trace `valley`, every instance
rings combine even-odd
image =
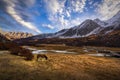
[[[46,33],[34,35],[30,33],[26,32],[10,32],[0,30],[0,80],[120,80],[120,75],[119,77],[120,71],[120,11],[118,11],[114,16],[109,19],[105,21],[103,21],[99,19],[98,18],[93,20],[91,19],[87,19],[80,24],[70,28],[66,29],[61,29],[61,30],[54,33]],[[29,27],[32,29],[37,30],[37,32],[41,32],[36,28],[32,28],[32,26]]]
[[[109,80],[119,80],[120,78],[119,76],[120,72],[120,48],[118,47],[106,47],[98,44],[98,46],[92,42],[92,45],[91,45],[87,43],[88,45],[81,44],[82,41],[87,41],[92,39],[93,41],[97,39],[95,38],[96,39],[89,37],[91,38],[83,38],[79,39],[75,38],[71,39],[72,38],[66,39],[60,39],[56,38],[46,39],[42,39],[34,40],[27,38],[16,40],[12,40],[12,41],[8,39],[3,35],[1,35],[0,50],[0,80]],[[112,34],[110,35],[116,35],[116,33]],[[78,45],[77,41],[78,43],[80,39],[80,43]],[[120,40],[116,37],[118,39],[113,39],[116,40]],[[39,55],[41,57],[36,57]]]
[[[34,58],[32,61],[28,61],[24,60],[24,57],[17,56],[13,55],[11,55],[9,51],[0,51],[0,80],[8,80],[6,79],[13,80],[17,80],[15,79],[24,80],[34,80],[32,79],[39,80],[62,80],[60,79],[65,80],[119,80],[120,78],[119,76],[120,72],[120,58],[118,58],[110,56],[98,56],[88,55],[91,54],[96,54],[98,53],[97,50],[104,50],[109,51],[120,52],[120,48],[101,47],[89,46],[79,47],[69,46],[57,44],[42,44],[38,46],[22,46],[22,47],[30,49],[34,51],[35,50],[48,50],[47,52],[38,52],[41,54],[45,54],[48,58],[48,60],[35,61]],[[64,53],[61,51],[75,52],[75,54],[73,53]],[[53,52],[49,50],[55,50],[60,51],[58,52]],[[34,53],[34,55],[37,54],[39,53]]]

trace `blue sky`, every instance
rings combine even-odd
[[[82,22],[87,19],[92,19],[99,18],[102,20],[106,20],[110,18],[116,14],[120,9],[120,0],[0,0],[0,28],[6,31],[16,31],[29,32],[35,34],[48,33],[52,33],[60,30],[63,29],[69,28],[80,24]]]

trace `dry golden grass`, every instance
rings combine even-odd
[[[83,55],[65,54],[52,54],[54,53],[45,54],[48,56],[48,60],[44,61],[37,62],[33,60],[34,61],[25,61],[23,57],[11,55],[12,54],[8,54],[4,53],[6,54],[0,54],[0,80],[120,80],[120,75],[119,77],[120,71],[120,63],[119,59],[111,58],[93,57],[87,55]]]

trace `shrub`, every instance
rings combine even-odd
[[[4,43],[0,42],[0,49],[3,50],[7,50],[11,51],[11,54],[15,55],[22,56],[26,57],[26,60],[32,60],[33,56],[33,54],[27,49],[25,49],[21,47],[14,43],[10,42]]]
[[[10,48],[11,54],[16,55],[18,55],[20,51],[18,48]]]
[[[22,48],[20,51],[20,55],[26,57],[26,60],[32,60],[33,59],[33,55],[30,50]]]

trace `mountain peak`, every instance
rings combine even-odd
[[[86,26],[90,24],[95,24],[93,23],[97,24],[93,21],[94,20],[88,19],[86,20],[79,25],[71,28],[76,29],[84,28],[84,26]]]
[[[98,18],[97,18],[95,19],[93,20],[95,21],[102,21]]]
[[[93,22],[93,20],[89,19],[88,19],[83,22]]]
[[[88,19],[84,21],[81,25],[85,24],[84,25],[86,24],[94,23],[96,23],[92,20]]]

